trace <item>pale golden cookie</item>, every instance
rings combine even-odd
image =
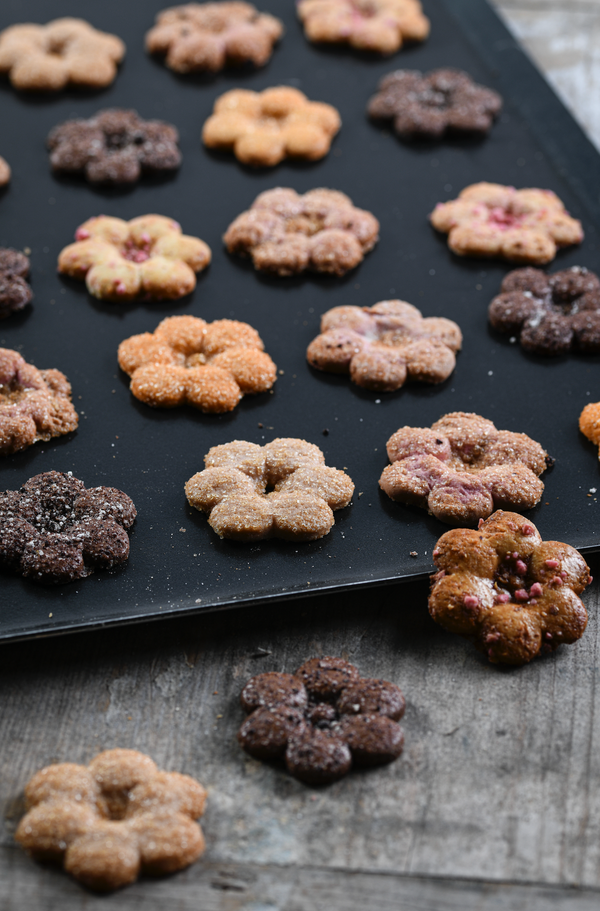
[[[306,36],[311,42],[322,43],[347,44],[357,49],[387,54],[396,53],[405,42],[420,42],[428,37],[430,26],[429,20],[424,16],[420,0],[299,0],[297,7],[299,16],[303,23]]]
[[[0,187],[4,187],[10,182],[11,174],[11,169],[10,167],[4,158],[0,157]]]

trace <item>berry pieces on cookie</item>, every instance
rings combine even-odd
[[[425,74],[412,70],[399,70],[388,75],[380,81],[377,94],[372,97],[368,105],[369,116],[374,119],[392,121],[395,132],[403,139],[431,138],[436,140],[447,134],[487,134],[502,106],[502,97],[492,90],[476,84],[467,73],[454,69],[438,69]]]
[[[15,839],[36,861],[57,863],[82,884],[96,891],[107,892],[133,883],[141,873],[153,876],[171,874],[190,865],[203,853],[205,846],[202,830],[196,821],[204,812],[207,791],[194,779],[181,773],[160,771],[151,758],[135,750],[116,748],[99,753],[87,766],[70,763],[53,764],[41,769],[30,779],[25,788],[27,812],[17,828]]]
[[[87,577],[97,569],[106,569],[126,561],[129,555],[129,540],[127,531],[136,520],[136,508],[130,498],[119,490],[108,487],[86,488],[84,484],[70,473],[49,471],[29,479],[18,491],[8,490],[0,493],[0,566],[11,569],[31,581],[47,584],[62,584]]]
[[[6,318],[12,314],[21,310],[30,303],[33,296],[30,286],[26,280],[29,274],[30,263],[28,257],[24,254],[11,248],[0,248],[0,319]]]
[[[22,356],[16,351],[0,348],[0,455],[9,455],[24,449],[41,440],[45,441],[74,431],[78,424],[78,416],[71,402],[71,387],[65,375],[57,369],[39,370],[31,364],[26,363]]]
[[[0,188],[7,186],[10,181],[11,177],[11,170],[9,165],[5,159],[0,156]]]
[[[308,40],[317,43],[347,44],[356,49],[384,54],[392,54],[399,50],[404,43],[424,41],[429,35],[430,23],[423,13],[420,0],[299,0],[297,7]]]
[[[542,654],[554,651],[562,644],[570,644],[582,637],[587,624],[587,612],[579,596],[591,581],[589,569],[580,553],[569,545],[553,541],[543,541],[537,529],[530,521],[515,513],[498,510],[488,519],[480,522],[478,530],[453,529],[439,538],[432,556],[439,571],[432,577],[429,611],[433,619],[447,630],[467,638],[494,663],[521,665]]]
[[[312,341],[307,350],[307,362],[316,369],[336,373],[349,373],[352,382],[364,388],[376,391],[393,391],[401,387],[407,379],[432,383],[441,383],[453,372],[456,361],[455,354],[461,348],[462,334],[457,324],[445,318],[424,318],[417,308],[401,300],[381,301],[372,307],[340,306],[327,311],[321,318],[321,334]]]
[[[175,220],[159,215],[144,215],[127,222],[116,217],[100,216],[89,219],[76,230],[76,242],[64,248],[59,255],[58,272],[85,281],[88,291],[96,298],[122,303],[134,300],[177,299],[191,293],[196,285],[196,274],[207,267],[211,258],[210,248],[201,239],[182,234],[181,227]]]
[[[248,714],[238,733],[239,745],[254,758],[262,760],[284,760],[288,770],[293,776],[310,785],[328,784],[341,778],[354,766],[370,767],[392,762],[403,750],[404,734],[398,722],[404,713],[405,699],[399,687],[385,680],[362,678],[356,668],[341,658],[323,657],[309,659],[294,673],[268,672],[255,676],[245,685],[240,697],[242,706]]]
[[[205,458],[206,468],[189,479],[185,486],[186,497],[191,506],[208,514],[209,524],[220,537],[249,542],[274,537],[297,542],[315,540],[328,534],[334,524],[333,511],[349,506],[355,485],[345,472],[326,466],[324,455],[318,447],[301,439],[279,438],[264,446],[240,440],[211,448]]]
[[[291,276],[309,270],[341,276],[361,263],[365,254],[373,248],[379,239],[379,222],[371,213],[354,207],[350,198],[343,193],[328,189],[316,189],[301,195],[292,189],[276,188],[261,193],[249,209],[237,217],[227,230],[223,238],[229,253],[251,256],[255,269],[283,276]]]
[[[178,132],[174,126],[158,120],[144,121],[134,110],[104,109],[89,119],[69,120],[53,128],[47,139],[52,170],[61,174],[83,174],[90,183],[114,185],[135,183],[141,176],[159,175],[176,170],[181,162],[181,154],[178,147]]]
[[[242,89],[234,89],[220,96],[215,103],[213,113],[204,124],[202,136],[204,144],[209,148],[233,152],[239,161],[245,164],[258,167],[274,166],[287,157],[312,161],[323,158],[329,151],[332,139],[342,126],[338,111],[330,105],[320,102],[311,102],[300,90],[286,86],[279,86],[259,92]]]
[[[492,422],[476,414],[456,412],[445,415],[429,428],[402,427],[387,441],[387,454],[392,464],[385,468],[379,480],[379,486],[392,500],[425,508],[438,519],[452,525],[475,525],[478,520],[486,518],[498,507],[508,507],[524,510],[534,507],[541,498],[545,486],[539,477],[553,462],[541,446],[525,434],[497,430]]]
[[[238,0],[224,2],[190,3],[170,8],[158,14],[155,26],[146,34],[146,48],[149,53],[164,56],[167,67],[178,73],[217,72],[228,66],[250,63],[257,67],[265,65],[271,57],[274,46],[283,35],[283,25],[279,19],[266,13],[260,13],[252,4]]]
[[[491,302],[488,313],[491,325],[498,331],[516,336],[527,351],[544,356],[559,356],[574,350],[590,354],[600,353],[600,281],[597,275],[580,266],[573,267],[547,275],[541,270],[529,267],[510,272],[503,280],[500,294]]]
[[[177,316],[164,319],[154,332],[133,336],[121,343],[118,352],[119,365],[131,378],[130,392],[139,400],[155,407],[173,407],[188,404],[208,413],[219,413],[233,410],[245,394],[256,394],[270,390],[276,380],[276,366],[264,349],[264,345],[256,330],[246,323],[226,319],[207,323],[203,320],[192,316]]]
[[[433,227],[439,231],[448,234],[448,245],[453,252],[461,256],[498,258],[517,263],[542,265],[553,260],[558,248],[580,243],[584,236],[581,223],[567,213],[561,200],[551,190],[529,189],[517,190],[511,187],[483,182],[466,187],[456,200],[438,204],[430,216]]]
[[[7,73],[14,88],[30,91],[58,91],[69,85],[92,89],[104,88],[113,82],[117,73],[117,66],[125,55],[125,45],[117,36],[99,31],[83,20],[75,18],[60,18],[52,21],[45,26],[32,24],[13,25],[0,33],[0,73]]]

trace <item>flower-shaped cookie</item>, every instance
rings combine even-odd
[[[0,157],[0,188],[5,187],[10,181],[11,175],[11,171],[10,167],[4,158]]]
[[[94,89],[106,87],[116,78],[117,66],[125,54],[125,45],[118,37],[97,30],[83,20],[75,18],[60,18],[52,21],[46,25],[23,24],[11,26],[0,33],[0,73],[7,73],[13,86],[19,90],[40,91],[58,91],[70,85]]]
[[[78,416],[71,403],[71,387],[65,375],[57,369],[38,370],[35,366],[27,363],[19,353],[10,349],[0,348],[0,455],[7,455],[20,451],[41,440],[46,441],[73,431],[78,427]]]
[[[343,659],[331,657],[309,659],[294,674],[271,672],[256,675],[245,685],[240,697],[243,708],[249,715],[238,732],[238,741],[244,750],[257,759],[266,760],[284,759],[288,770],[293,776],[309,784],[318,785],[332,782],[344,776],[352,766],[373,766],[391,762],[399,756],[403,748],[404,736],[398,722],[404,713],[405,700],[399,687],[385,680],[362,678],[356,668]]]
[[[455,353],[461,348],[462,335],[457,324],[445,318],[424,318],[417,308],[401,300],[381,301],[372,307],[340,306],[327,311],[321,318],[321,334],[312,341],[307,350],[307,359],[310,365],[324,371],[350,374],[352,382],[367,389],[379,391],[392,391],[401,387],[408,378],[424,382],[439,383],[448,378],[455,366]]]
[[[298,541],[311,541],[327,535],[334,524],[333,511],[348,506],[355,487],[349,476],[342,471],[326,466],[323,452],[316,446],[301,439],[279,438],[264,446],[240,440],[211,448],[205,458],[206,468],[189,479],[185,486],[186,498],[194,508],[209,513],[208,523],[220,537],[243,541],[254,541],[272,537]]]
[[[32,581],[48,584],[61,584],[89,576],[95,569],[108,568],[127,560],[130,551],[127,531],[136,520],[136,508],[130,498],[119,490],[108,487],[86,488],[82,482],[68,473],[49,471],[29,479],[19,491],[8,490],[0,493],[0,565],[10,568]]]
[[[518,514],[499,510],[485,521],[481,521],[478,530],[454,529],[440,537],[433,552],[434,561],[439,571],[433,576],[428,608],[432,618],[443,627],[468,639],[493,662],[522,665],[544,652],[554,651],[559,645],[573,643],[583,635],[587,624],[587,612],[579,596],[591,581],[589,569],[580,553],[569,545],[553,541],[543,541],[535,526]]]
[[[134,183],[143,175],[158,175],[177,169],[181,162],[181,154],[178,147],[178,133],[175,127],[162,121],[144,121],[134,110],[104,109],[88,120],[79,119],[67,121],[53,128],[47,140],[52,168],[56,173],[71,174],[83,174],[91,183],[112,184]]]
[[[64,248],[59,255],[58,271],[74,278],[85,280],[88,291],[97,298],[123,303],[138,299],[177,299],[190,293],[196,286],[196,273],[207,267],[211,258],[210,248],[201,239],[181,234],[181,226],[171,219],[160,215],[144,215],[129,221],[107,216],[91,218],[78,228],[75,235],[76,242]]]
[[[163,320],[154,332],[133,336],[121,343],[118,352],[119,365],[131,378],[130,392],[138,399],[152,406],[169,407],[188,404],[210,413],[230,411],[239,403],[244,394],[255,394],[269,390],[276,381],[276,366],[264,350],[264,345],[257,332],[247,323],[229,320],[221,320],[210,323],[192,316],[175,316]]]
[[[203,853],[205,846],[202,830],[195,820],[204,814],[206,791],[196,780],[187,775],[159,770],[151,758],[137,751],[128,749],[112,749],[100,753],[86,766],[70,763],[54,764],[41,769],[26,783],[25,794],[28,811],[19,824],[15,838],[35,860],[58,863],[70,874],[89,888],[100,891],[110,891],[133,883],[141,872],[152,875],[170,874],[189,866]]]
[[[433,227],[448,235],[448,244],[453,253],[464,256],[499,258],[518,263],[544,264],[553,260],[559,247],[580,243],[584,237],[581,223],[569,216],[559,198],[551,190],[529,189],[517,190],[511,187],[483,182],[466,187],[455,200],[437,205],[430,217]]]
[[[498,93],[476,84],[466,72],[453,69],[438,69],[425,74],[412,70],[399,70],[388,75],[379,82],[377,94],[371,98],[367,111],[372,118],[393,120],[394,129],[401,138],[408,139],[423,137],[438,138],[447,133],[487,134],[502,106],[502,98]]]
[[[431,24],[424,15],[419,0],[298,0],[298,14],[303,23],[306,36],[311,42],[324,43],[347,44],[357,49],[377,52],[383,54],[391,54],[399,50],[403,43],[424,41],[428,36]]]
[[[595,403],[590,403],[582,410],[579,420],[579,429],[590,441],[599,447],[598,456],[600,460],[600,402]]]
[[[532,267],[512,271],[506,275],[501,285],[501,294],[494,298],[489,307],[489,318],[493,328],[500,332],[514,334],[526,350],[546,356],[556,356],[564,354],[573,349],[586,353],[600,353],[600,281],[597,275],[583,267],[575,266],[549,275]]]
[[[156,24],[146,35],[146,47],[149,53],[165,56],[167,66],[178,73],[203,72],[217,72],[227,66],[250,62],[257,66],[264,66],[272,56],[273,47],[283,33],[283,26],[280,20],[269,14],[260,13],[252,4],[235,0],[216,3],[190,3],[165,10],[157,15]]]
[[[327,189],[316,189],[301,195],[289,188],[276,188],[259,194],[250,210],[243,212],[229,227],[223,238],[229,252],[252,256],[255,269],[289,277],[309,269],[341,276],[358,265],[379,240],[379,222],[371,213],[354,207],[350,198],[341,192]]]
[[[31,300],[33,295],[27,280],[30,264],[27,256],[13,249],[0,247],[0,320],[24,308]]]
[[[545,486],[538,477],[554,463],[541,446],[525,434],[497,430],[492,422],[476,414],[456,412],[444,416],[429,428],[402,427],[387,441],[387,453],[392,464],[385,468],[379,481],[380,488],[393,500],[425,508],[440,520],[452,525],[473,524],[491,514],[496,508],[505,506],[523,510],[536,506]]]
[[[299,90],[291,87],[281,86],[258,92],[242,89],[231,90],[216,100],[213,114],[204,124],[202,137],[205,145],[210,148],[233,151],[238,160],[245,164],[256,166],[274,166],[287,157],[314,160],[324,157],[329,151],[332,139],[341,127],[341,121],[338,111],[330,105],[320,102],[312,102]]]

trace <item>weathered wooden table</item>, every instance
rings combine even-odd
[[[597,909],[600,903],[600,735],[595,717],[598,708],[598,583],[585,596],[591,620],[582,642],[520,670],[493,668],[464,643],[435,626],[426,612],[425,582],[306,600],[277,606],[3,646],[0,650],[0,790],[5,824],[0,849],[0,910],[5,911],[67,911],[96,908],[226,911],[386,911],[457,911],[509,909]],[[93,896],[60,872],[35,865],[13,844],[12,835],[21,812],[22,786],[35,769],[54,761],[86,762],[99,750],[119,745],[149,752],[161,766],[192,773],[209,787],[208,810],[203,823],[209,845],[204,859],[180,875],[156,881],[144,880],[110,897]],[[280,771],[246,758],[234,739],[242,714],[236,697],[250,675],[271,669],[291,670],[312,654],[339,654],[355,662],[364,674],[398,681],[407,696],[405,756],[390,767],[350,776],[325,790],[310,790]],[[600,106],[591,103],[592,85],[600,79],[592,38],[600,29],[597,0],[564,2],[502,0],[498,5],[596,138],[600,137]]]

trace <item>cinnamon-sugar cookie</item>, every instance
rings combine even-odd
[[[21,310],[30,303],[33,295],[30,286],[27,281],[30,265],[28,257],[19,251],[9,248],[0,247],[0,320]]]
[[[160,407],[172,407],[189,404],[205,412],[218,413],[232,410],[245,394],[255,394],[269,390],[276,381],[276,366],[264,350],[264,345],[257,332],[246,323],[230,320],[220,320],[209,323],[192,316],[175,316],[163,320],[154,332],[133,336],[120,344],[118,353],[119,365],[131,378],[130,392],[138,399],[149,405]]]

